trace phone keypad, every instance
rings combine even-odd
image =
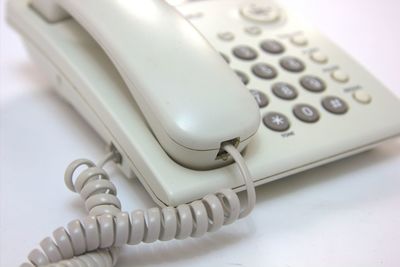
[[[350,108],[346,101],[335,95],[321,96],[319,107],[305,103],[295,103],[303,93],[316,94],[322,94],[329,89],[325,79],[329,78],[339,84],[349,83],[350,77],[337,66],[332,70],[327,71],[330,76],[322,78],[312,74],[312,67],[307,68],[307,64],[315,64],[315,66],[323,66],[331,63],[329,57],[317,48],[311,48],[310,40],[303,34],[295,34],[282,40],[270,38],[260,40],[257,46],[244,44],[234,45],[231,49],[232,58],[225,52],[221,54],[226,62],[233,65],[238,61],[241,66],[248,65],[247,69],[240,67],[234,70],[245,85],[252,85],[254,76],[258,89],[249,89],[261,110],[269,109],[270,100],[268,96],[268,91],[279,101],[285,101],[292,104],[291,111],[294,118],[303,123],[314,124],[321,120],[321,111],[325,110],[332,115],[342,115],[347,113]],[[263,124],[269,129],[276,132],[287,132],[291,127],[289,115],[273,110],[263,114]],[[353,93],[352,97],[358,104],[369,104],[372,100],[371,96],[361,90]],[[250,38],[257,38],[262,35],[262,29],[256,25],[243,28],[243,33]],[[298,76],[297,81],[290,78],[289,82],[285,80],[278,80],[280,71],[284,72],[288,75]],[[296,56],[288,54],[291,45],[297,49],[301,49],[303,56]],[[264,80],[265,87],[259,87],[259,81]],[[261,58],[262,62],[250,63]]]

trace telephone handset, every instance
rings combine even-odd
[[[76,160],[67,168],[65,179],[68,188],[81,195],[91,216],[56,230],[51,238],[41,241],[42,250],[33,250],[29,257],[32,266],[38,266],[94,251],[74,260],[91,266],[93,259],[107,262],[107,267],[115,263],[120,245],[201,236],[248,214],[255,204],[254,184],[259,185],[342,158],[364,151],[400,134],[400,120],[392,114],[400,114],[399,101],[376,79],[342,50],[293,14],[272,1],[244,0],[197,1],[176,7],[180,14],[163,1],[147,0],[86,0],[10,0],[8,6],[8,20],[22,36],[31,55],[47,73],[55,88],[87,121],[107,143],[110,151],[105,159],[96,164],[88,160]],[[128,214],[121,211],[121,204],[116,196],[116,190],[103,166],[111,160],[115,161],[127,177],[137,177],[156,202],[163,207]],[[236,192],[246,190],[248,203],[243,209]],[[88,166],[74,179],[75,171],[82,165]]]
[[[185,166],[201,169],[207,169],[220,166],[226,162],[219,154],[223,142],[231,142],[242,151],[259,127],[260,115],[256,102],[237,77],[228,67],[221,57],[204,38],[185,18],[166,2],[158,0],[121,0],[117,1],[99,0],[63,0],[57,1],[33,0],[33,7],[52,23],[65,19],[70,15],[84,27],[101,46],[113,62],[139,106],[150,127],[162,146],[172,158]]]

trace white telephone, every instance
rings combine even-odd
[[[11,0],[8,4],[8,20],[22,36],[32,56],[45,70],[57,90],[93,127],[109,145],[110,155],[97,165],[87,160],[76,161],[67,169],[66,180],[68,188],[81,194],[91,215],[82,222],[75,221],[54,233],[55,242],[48,239],[41,242],[42,251],[35,250],[30,254],[28,266],[40,266],[96,251],[74,259],[90,265],[90,257],[103,257],[105,266],[115,264],[118,246],[127,243],[132,244],[202,235],[249,213],[254,203],[254,184],[259,185],[372,148],[379,143],[400,134],[400,107],[400,101],[344,52],[312,28],[272,1],[240,0],[200,1],[173,7],[161,0]],[[130,215],[120,212],[121,206],[114,193],[115,189],[101,166],[111,159],[115,160],[127,177],[138,177],[155,202],[166,208],[149,210],[146,221],[143,211]],[[248,192],[248,206],[243,211],[235,193],[231,190]],[[82,164],[89,168],[72,181],[73,172]],[[102,229],[92,230],[95,224]]]

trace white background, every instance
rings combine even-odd
[[[258,200],[256,208],[251,216],[204,238],[143,245],[124,249],[118,266],[272,266],[276,267],[345,266],[393,266],[400,267],[400,138],[383,145],[372,151],[266,185],[257,190]],[[67,164],[76,158],[85,157],[96,160],[103,156],[104,144],[73,110],[55,94],[42,75],[29,59],[17,36],[4,22],[2,0],[1,35],[0,164],[1,241],[0,256],[1,267],[16,266],[24,260],[28,252],[44,237],[48,235],[56,228],[75,218],[84,216],[85,212],[80,199],[63,187],[63,171]],[[398,95],[400,95],[400,2],[396,0],[340,0],[332,1],[310,0],[282,0],[312,22],[323,32],[358,60]],[[128,181],[117,170],[110,168],[125,210],[154,206],[140,184],[136,180]],[[399,119],[400,114],[393,114],[392,118],[381,119]]]

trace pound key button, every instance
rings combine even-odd
[[[274,131],[283,132],[289,129],[290,128],[290,124],[288,118],[284,115],[280,113],[274,112],[269,112],[271,113],[267,113],[263,118],[263,122],[265,125],[265,126]]]
[[[339,114],[337,115],[344,114],[349,110],[347,103],[343,100],[338,97],[332,96],[328,96],[323,99],[322,102],[323,107],[328,111],[334,114]]]

